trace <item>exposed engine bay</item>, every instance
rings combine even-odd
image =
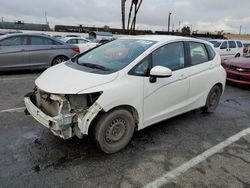
[[[90,125],[93,120],[102,109],[96,101],[102,93],[98,92],[89,94],[53,94],[45,92],[39,89],[35,88],[34,92],[30,93],[25,96],[25,102],[28,112],[37,120],[42,124],[47,127],[56,135],[61,137],[65,139],[69,138],[75,135],[81,139],[83,135],[88,133],[88,129]]]

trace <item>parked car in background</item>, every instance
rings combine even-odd
[[[59,39],[63,37],[60,35],[54,35],[51,37]]]
[[[87,39],[78,37],[65,37],[63,38],[59,39],[65,42],[65,43],[77,45],[79,48],[81,53],[82,53],[88,50],[97,46],[98,44],[99,43],[91,42]]]
[[[3,35],[11,34],[15,34],[24,33],[21,31],[8,31],[4,32],[0,32],[0,36]]]
[[[243,45],[241,41],[233,40],[212,40],[208,41],[210,42],[214,45],[215,49],[219,52],[220,55],[223,60],[232,58],[237,57],[239,57],[243,55]]]
[[[210,43],[197,39],[174,36],[155,36],[136,36],[124,37],[102,45],[88,52],[79,55],[66,62],[48,69],[35,81],[36,87],[35,91],[26,95],[24,100],[28,112],[38,121],[58,136],[65,139],[75,136],[83,139],[83,135],[91,134],[102,151],[109,153],[117,152],[126,146],[131,139],[135,130],[139,130],[156,123],[194,109],[201,108],[205,112],[213,112],[219,103],[220,97],[224,90],[226,73],[221,64],[221,59]]]
[[[246,57],[235,58],[228,60],[222,62],[222,65],[225,69],[227,73],[227,81],[234,82],[232,83],[245,84],[250,85],[250,56],[246,56]]]
[[[88,37],[91,41],[103,43],[108,42],[114,40],[113,34],[109,32],[101,32],[97,31],[93,31],[89,33],[89,37]],[[103,42],[100,42],[101,41]]]
[[[81,37],[79,35],[69,34],[64,37]]]
[[[75,55],[79,53],[80,51],[78,47],[74,45],[68,44],[56,39],[45,35],[35,34],[12,34],[10,35],[5,35],[0,37],[0,71],[10,70],[25,69],[46,68],[59,63],[67,60],[71,58]]]

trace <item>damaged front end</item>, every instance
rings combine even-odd
[[[54,135],[59,136],[64,139],[67,139],[75,135],[81,139],[84,134],[88,134],[88,130],[91,123],[97,115],[102,109],[100,105],[96,101],[102,93],[98,92],[89,94],[71,94],[67,95],[47,93],[39,89],[35,89],[34,92],[27,94],[24,99],[25,105],[28,112],[30,114],[39,122],[43,125],[48,128],[52,131]]]

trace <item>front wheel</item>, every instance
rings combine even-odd
[[[93,130],[93,134],[96,142],[99,148],[104,152],[108,154],[114,153],[117,152],[126,147],[126,146],[130,141],[133,135],[135,127],[135,122],[133,117],[131,113],[127,110],[120,108],[111,111],[102,115],[96,123],[94,128]]]
[[[215,85],[217,86],[215,86],[211,89],[209,93],[206,101],[206,105],[202,108],[201,108],[203,112],[207,113],[211,113],[214,112],[217,107],[219,103],[220,97],[222,92],[219,86]]]

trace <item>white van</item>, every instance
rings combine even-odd
[[[243,45],[241,41],[231,40],[211,40],[208,42],[211,42],[222,58],[223,60],[228,59],[236,57],[239,57],[243,55]]]

